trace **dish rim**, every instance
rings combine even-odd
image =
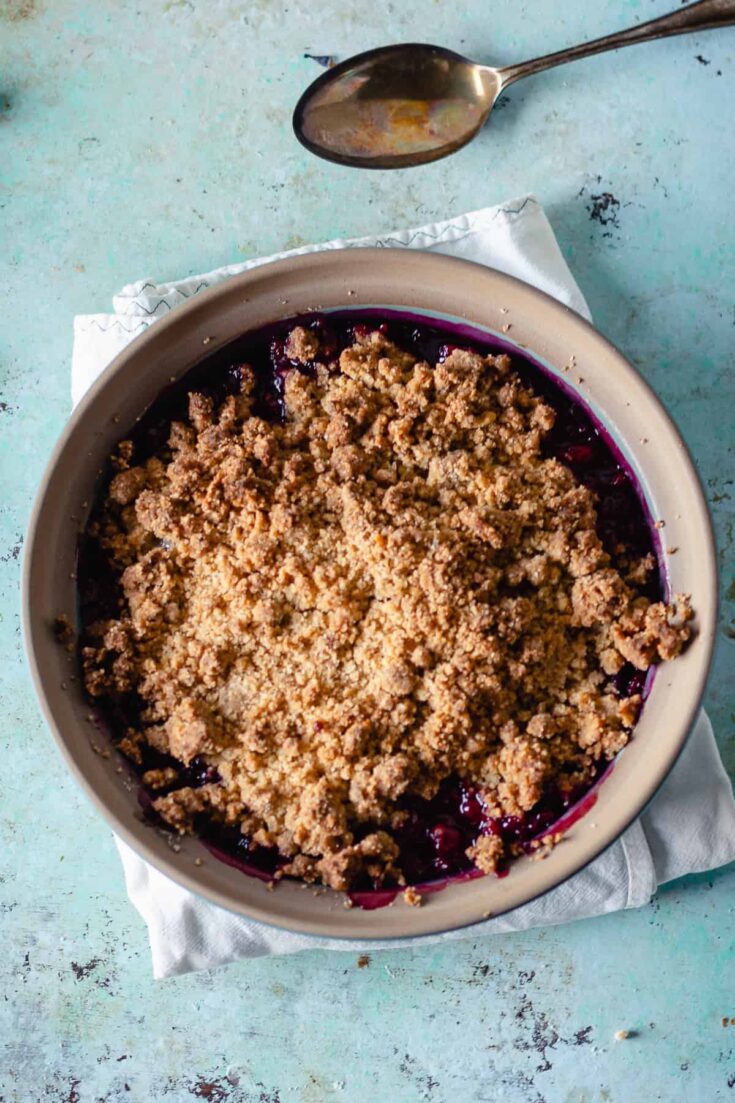
[[[566,847],[558,847],[547,862],[537,863],[531,891],[503,893],[505,899],[491,909],[494,917],[538,898],[581,870],[619,838],[655,795],[683,749],[704,692],[713,652],[717,604],[717,570],[711,520],[699,476],[681,435],[652,388],[614,345],[582,317],[537,288],[491,268],[459,258],[425,252],[362,248],[333,250],[286,258],[260,265],[203,292],[154,323],[122,350],[94,382],[70,416],[51,454],[33,504],[23,556],[22,587],[23,638],[34,687],[44,717],[73,775],[119,837],[163,874],[215,904],[268,925],[317,936],[392,941],[471,926],[485,918],[476,905],[468,909],[457,896],[465,884],[448,884],[441,897],[457,897],[457,922],[438,921],[446,907],[389,909],[404,920],[386,924],[400,929],[387,937],[379,912],[363,912],[358,923],[355,911],[334,908],[334,892],[324,890],[330,906],[305,909],[307,914],[283,916],[278,897],[300,887],[298,883],[282,883],[260,903],[249,889],[239,895],[216,886],[198,867],[187,868],[174,852],[166,853],[149,826],[130,816],[127,823],[100,793],[79,739],[71,739],[58,715],[60,710],[42,667],[49,647],[33,602],[40,571],[51,552],[40,548],[52,484],[62,461],[113,382],[144,364],[147,354],[189,323],[211,322],[233,297],[249,302],[247,291],[263,298],[268,280],[287,284],[291,277],[325,275],[330,266],[355,282],[377,264],[417,277],[434,275],[433,296],[443,281],[451,284],[452,272],[465,278],[470,268],[474,279],[487,285],[488,291],[505,288],[511,297],[550,315],[623,373],[619,384],[628,383],[655,413],[666,436],[660,444],[674,450],[687,477],[686,493],[706,550],[695,602],[698,625],[693,686],[679,715],[676,734],[669,734],[656,765],[650,765],[644,784],[638,781],[638,796],[617,816],[610,812],[593,845],[576,846],[579,857],[554,860]],[[630,461],[646,493],[650,452],[644,461],[613,432],[615,442]],[[495,332],[488,322],[449,310],[445,316],[476,328]],[[185,364],[183,373],[234,337],[230,335]],[[374,305],[346,295],[341,309],[354,310]],[[420,313],[413,300],[385,308]],[[583,403],[598,413],[592,397],[574,387]],[[259,883],[234,870],[235,878],[213,879]],[[499,884],[482,877],[468,885]],[[288,310],[272,321],[304,312]],[[543,354],[529,346],[529,353],[545,361]],[[71,460],[72,465],[84,470],[84,460]],[[514,312],[514,327],[524,327]]]

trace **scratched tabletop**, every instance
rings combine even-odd
[[[23,534],[31,500],[49,452],[68,414],[72,316],[109,309],[111,294],[138,277],[173,278],[308,242],[389,230],[534,192],[544,204],[599,327],[633,359],[675,415],[700,469],[717,528],[724,587],[718,652],[706,699],[729,771],[735,775],[733,522],[735,414],[735,252],[731,206],[735,167],[735,29],[670,40],[576,63],[514,86],[474,145],[445,162],[399,173],[364,173],[319,162],[300,148],[290,131],[291,106],[328,60],[391,41],[434,41],[487,61],[515,61],[662,14],[679,0],[462,0],[371,0],[96,0],[0,0],[0,694],[0,1103],[103,1103],[208,1100],[218,1103],[451,1103],[567,1103],[735,1100],[734,868],[676,883],[641,910],[545,930],[430,948],[375,953],[365,968],[351,955],[310,952],[154,983],[144,925],[128,902],[110,832],[72,782],[39,716],[21,653],[17,590]]]

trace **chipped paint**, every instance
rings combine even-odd
[[[80,964],[74,961],[70,963],[71,970],[77,980],[81,980],[87,977],[100,965],[100,958],[94,958],[85,964]]]

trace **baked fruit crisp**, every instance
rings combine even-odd
[[[90,522],[81,562],[82,658],[86,690],[107,718],[118,747],[139,768],[150,813],[178,832],[197,832],[221,853],[276,877],[287,875],[348,891],[417,884],[466,871],[503,872],[514,855],[555,842],[554,822],[585,792],[629,739],[644,696],[645,670],[678,654],[690,636],[691,607],[685,595],[663,602],[652,533],[630,475],[585,410],[525,358],[452,343],[436,328],[332,316],[305,319],[240,343],[248,361],[227,349],[163,396],[111,458],[112,471]]]

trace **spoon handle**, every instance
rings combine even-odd
[[[503,88],[521,78],[567,62],[628,45],[680,34],[709,29],[735,24],[735,0],[701,0],[664,16],[616,33],[528,61],[495,70]]]

